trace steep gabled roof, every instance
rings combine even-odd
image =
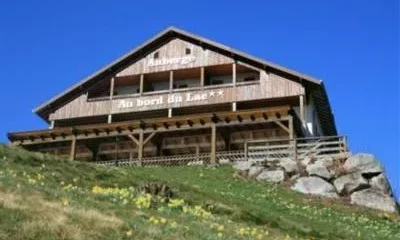
[[[37,107],[34,112],[47,121],[47,116],[60,105],[64,104],[74,97],[81,93],[95,82],[111,76],[120,71],[134,62],[139,60],[143,55],[150,52],[173,38],[179,38],[202,46],[209,49],[234,58],[238,60],[260,68],[265,70],[278,72],[285,75],[290,79],[301,82],[306,85],[310,85],[311,88],[316,88],[323,105],[327,115],[328,121],[332,127],[326,131],[324,130],[325,135],[336,135],[336,129],[327,96],[322,81],[307,75],[256,57],[247,54],[211,40],[199,36],[174,27],[169,27],[164,30],[146,42],[130,51],[126,54],[92,74],[53,98]]]

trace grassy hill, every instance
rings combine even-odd
[[[105,167],[59,159],[53,156],[27,152],[23,150],[0,145],[0,239],[386,239],[400,239],[400,220],[398,216],[346,205],[342,203],[302,195],[278,186],[235,178],[233,169],[228,166],[215,168],[199,167],[145,168],[127,168]],[[166,198],[140,193],[137,187],[148,183],[164,183],[173,189],[174,195],[167,203]]]

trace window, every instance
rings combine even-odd
[[[155,52],[153,56],[154,59],[158,59],[159,57],[159,52]]]
[[[191,49],[189,48],[185,48],[185,53],[186,55],[190,55],[191,53]]]

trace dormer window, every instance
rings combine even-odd
[[[158,59],[159,57],[159,52],[155,52],[153,56],[154,59]]]
[[[189,48],[185,48],[185,53],[186,55],[190,55],[191,53],[191,49]]]

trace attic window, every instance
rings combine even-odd
[[[154,59],[158,59],[159,57],[159,52],[155,52],[153,56]]]
[[[185,53],[186,55],[190,55],[191,53],[191,49],[189,48],[185,48]]]

